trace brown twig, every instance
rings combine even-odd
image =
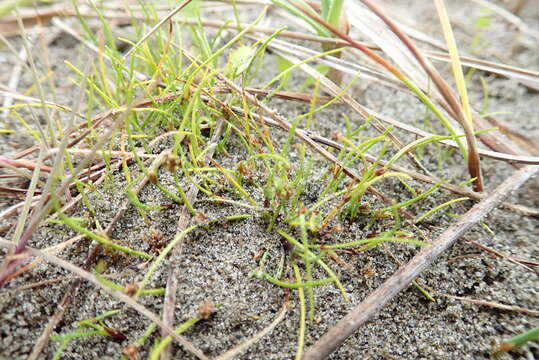
[[[20,160],[16,160],[8,158],[4,156],[0,156],[0,168],[5,167],[9,167],[7,166],[18,168],[23,168],[31,170],[35,170],[36,169],[36,165],[34,161],[21,159]],[[43,165],[40,169],[40,172],[44,172],[49,173],[52,171],[52,168],[48,166]]]
[[[508,305],[495,302],[488,301],[468,298],[464,297],[453,296],[448,294],[444,294],[444,296],[461,301],[494,308],[510,311],[523,313],[528,315],[533,316],[539,317],[539,310],[529,309],[513,305]]]
[[[169,264],[168,271],[164,305],[163,310],[163,322],[172,327],[174,323],[175,304],[177,284],[177,277],[176,270],[178,267],[178,258],[181,252],[183,242],[180,242],[174,249],[171,255],[171,260]],[[205,160],[207,161],[213,157],[216,147],[213,145],[216,145],[220,139],[224,123],[224,119],[220,117],[215,126],[215,129],[213,135],[208,144],[209,149],[205,156]],[[184,205],[178,224],[177,231],[178,233],[184,231],[189,223],[191,216],[187,205]],[[186,195],[188,203],[194,203],[198,193],[199,189],[195,184],[192,184]],[[161,353],[161,360],[166,360],[171,358],[171,347],[169,344]]]
[[[324,359],[339,347],[342,343],[375,315],[399,293],[404,289],[443,252],[447,249],[469,229],[482,219],[488,212],[501,203],[503,199],[518,188],[539,171],[539,166],[526,166],[516,172],[495,189],[483,200],[475,205],[457,221],[440,235],[434,242],[424,248],[408,262],[405,266],[401,268],[336,324],[313,345],[309,348],[304,357],[305,360]]]
[[[483,250],[496,256],[504,259],[515,264],[520,265],[528,270],[533,271],[535,270],[531,268],[527,265],[534,266],[539,266],[539,262],[533,260],[520,258],[511,256],[486,246],[475,241],[470,239],[463,239],[468,242]]]
[[[499,131],[505,135],[521,148],[525,150],[529,153],[535,155],[539,155],[539,143],[521,133],[504,122],[494,117],[489,116],[485,118],[491,123],[491,124],[499,129]]]

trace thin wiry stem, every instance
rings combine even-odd
[[[289,300],[287,296],[282,308],[274,320],[265,328],[261,331],[245,342],[229,350],[223,354],[215,358],[215,360],[230,360],[235,358],[248,348],[253,344],[271,332],[285,317],[289,308]]]
[[[123,58],[124,61],[129,57],[134,50],[135,50],[144,42],[156,31],[166,22],[179,12],[193,0],[186,0],[181,3],[175,8],[171,11],[156,24],[124,55]]]

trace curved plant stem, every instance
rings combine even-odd
[[[295,360],[300,360],[302,355],[305,337],[305,324],[306,316],[305,295],[302,287],[298,287],[298,294],[300,306],[300,320],[298,340],[298,343]],[[295,277],[298,284],[302,282],[301,274],[298,266],[295,262],[293,265]]]
[[[245,342],[229,350],[223,354],[213,359],[216,360],[230,360],[235,358],[253,344],[272,331],[285,317],[289,308],[289,300],[287,296],[282,308],[274,320],[265,328],[261,331]]]

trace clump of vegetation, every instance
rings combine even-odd
[[[333,285],[347,303],[350,297],[339,276],[339,268],[348,266],[342,254],[362,254],[394,242],[417,249],[430,244],[424,220],[461,201],[482,200],[485,196],[464,187],[471,183],[478,192],[484,189],[479,158],[481,154],[517,162],[537,163],[537,158],[507,154],[498,149],[488,152],[477,149],[476,136],[490,136],[492,128],[478,125],[468,99],[465,80],[443,1],[436,1],[449,49],[448,55],[457,88],[455,93],[418,48],[384,13],[369,1],[363,1],[396,35],[396,40],[410,52],[394,65],[371,48],[349,37],[344,1],[322,1],[319,9],[303,1],[272,1],[297,19],[305,21],[319,34],[314,39],[323,43],[322,53],[297,45],[292,55],[277,38],[297,37],[313,41],[313,37],[291,32],[284,28],[269,29],[260,25],[268,18],[268,5],[258,8],[256,17],[245,21],[235,0],[230,3],[234,19],[220,24],[202,18],[204,2],[185,0],[171,10],[151,1],[127,4],[121,13],[104,4],[72,2],[62,14],[78,20],[69,26],[57,18],[55,25],[79,39],[84,57],[80,62],[64,61],[71,71],[67,79],[79,90],[71,107],[50,100],[48,91],[52,84],[36,65],[22,12],[15,15],[35,87],[31,93],[16,97],[17,104],[3,106],[16,126],[2,130],[8,133],[23,128],[36,144],[16,155],[0,159],[10,178],[24,179],[25,200],[3,211],[4,218],[20,213],[8,234],[12,242],[0,242],[11,249],[0,271],[0,284],[6,284],[35,266],[35,262],[24,266],[26,253],[46,259],[93,283],[151,320],[139,339],[105,324],[125,309],[110,310],[72,326],[73,330],[50,335],[63,313],[54,319],[32,352],[39,355],[50,339],[57,346],[54,358],[59,359],[71,343],[87,336],[101,336],[131,343],[118,355],[131,360],[146,352],[151,359],[170,357],[170,345],[174,340],[200,359],[206,356],[180,334],[211,319],[220,304],[202,303],[197,314],[176,327],[170,319],[175,310],[175,258],[188,237],[197,232],[243,221],[258,221],[283,244],[278,256],[267,249],[260,250],[250,276],[283,289],[287,295],[276,321],[250,340],[220,357],[231,358],[274,328],[293,304],[289,293],[295,290],[300,311],[296,358],[303,357],[307,323],[316,321],[317,288]],[[425,105],[431,133],[381,116],[359,104],[350,91],[364,75],[412,95]],[[93,245],[83,266],[79,268],[46,252],[29,248],[30,241],[43,225],[77,234],[71,240],[55,245],[55,251],[87,237]],[[422,163],[421,152],[431,144],[452,146],[467,163],[471,177],[458,186],[431,175]],[[136,209],[136,219],[148,229],[147,248],[112,236],[128,209]],[[342,114],[342,128],[337,134],[322,134],[323,128],[315,122],[334,104],[345,104],[363,119],[359,123]],[[387,71],[382,73],[369,67],[362,71],[340,56],[344,45],[360,50]],[[145,267],[138,281],[121,285],[107,272],[125,261]],[[172,208],[179,209],[173,237],[153,228],[152,219]],[[461,196],[434,205],[417,215],[411,211],[443,187]],[[112,219],[102,219],[97,202],[102,193],[111,194],[121,201]],[[306,111],[284,116],[272,105],[276,100],[304,102]],[[229,207],[229,215],[214,218],[200,210],[200,202]],[[138,301],[145,295],[163,305],[163,314],[153,313]],[[353,223],[363,230],[351,241],[341,241],[340,235]],[[149,288],[159,269],[167,268],[168,281],[157,288]],[[387,184],[404,189],[398,199],[379,188]],[[431,291],[413,280],[413,284],[428,300],[435,301]],[[288,91],[291,75],[305,86],[297,92]],[[404,144],[397,127],[413,133],[416,139]],[[81,280],[72,283],[64,305],[70,304]],[[32,106],[41,108],[44,125],[40,123]],[[66,113],[66,122],[58,121],[57,111]],[[408,74],[398,68],[410,66],[415,70]],[[533,210],[519,206],[519,210],[533,215]],[[5,188],[10,197],[20,191]],[[382,39],[381,48],[390,44],[389,39]],[[437,91],[424,87],[432,81]],[[442,168],[445,155],[438,156]],[[350,13],[359,16],[355,6]],[[273,52],[280,59],[272,62]],[[436,118],[442,126],[431,124]]]

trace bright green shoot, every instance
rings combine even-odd
[[[495,349],[494,354],[499,355],[521,346],[528,342],[533,341],[539,339],[539,327],[535,328],[523,333],[503,342]]]
[[[122,311],[120,310],[110,310],[96,317],[85,320],[79,322],[78,326],[74,331],[60,335],[51,335],[50,339],[55,342],[61,342],[53,357],[54,360],[58,360],[62,358],[63,351],[69,346],[71,342],[85,337],[98,335],[101,336],[113,336],[115,330],[106,326],[103,322],[106,318],[113,317]]]

